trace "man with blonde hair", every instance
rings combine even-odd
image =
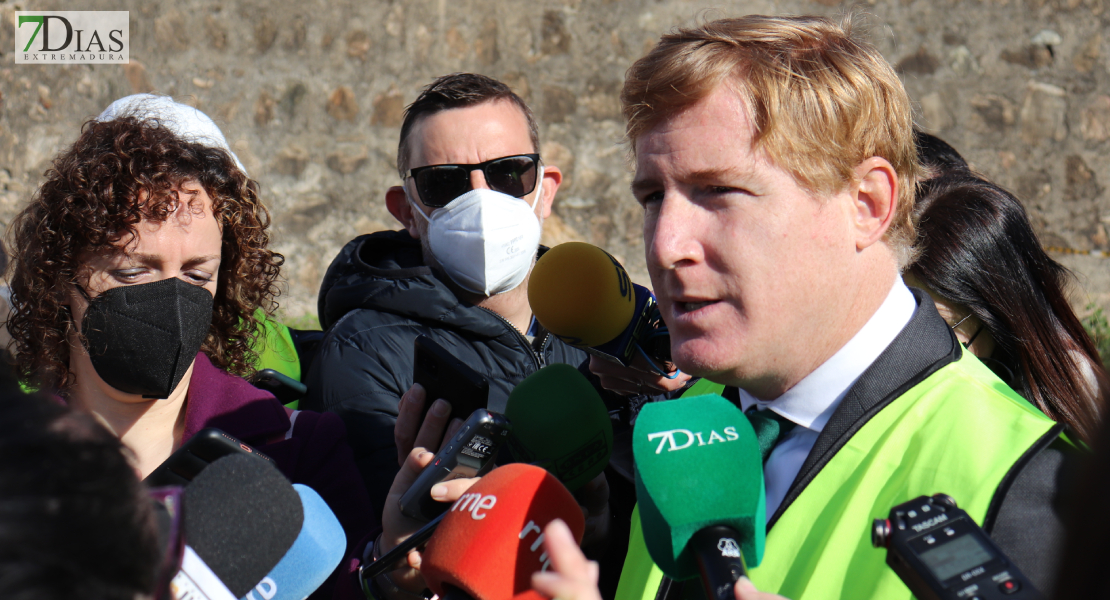
[[[871,521],[915,496],[948,493],[983,527],[1042,591],[1048,592],[1059,522],[1050,509],[1063,452],[1055,447],[1061,429],[1007,387],[960,345],[925,293],[907,288],[898,274],[912,256],[914,233],[911,210],[919,168],[913,141],[910,101],[896,74],[879,52],[850,29],[821,18],[748,17],[715,21],[670,33],[629,69],[621,98],[636,164],[632,192],[644,208],[647,263],[678,367],[703,379],[696,392],[717,389],[760,423],[776,423],[780,434],[764,453],[768,534],[763,562],[749,573],[757,588],[795,599],[910,598],[910,593],[866,535]],[[637,521],[617,600],[660,597],[660,573],[648,564]],[[622,374],[612,366],[593,364],[604,382]]]

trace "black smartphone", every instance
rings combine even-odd
[[[489,383],[486,379],[427,336],[417,336],[414,345],[414,364],[413,381],[420,384],[426,390],[426,399],[421,419],[422,423],[432,403],[441,397],[451,403],[452,409],[451,418],[467,419],[476,410],[487,406],[489,391]]]
[[[454,479],[480,476],[493,467],[496,455],[507,439],[511,430],[511,424],[505,416],[479,408],[467,420],[456,435],[445,444],[399,501],[402,514],[417,520],[428,521],[440,515],[450,507],[450,503],[436,501],[430,495],[430,490],[435,484]]]
[[[307,394],[307,385],[273,369],[263,369],[255,374],[251,379],[251,383],[256,387],[270,392],[283,404],[289,404],[302,398]]]
[[[225,456],[233,454],[246,454],[255,456],[277,467],[272,459],[251,446],[216,428],[206,428],[199,431],[145,478],[144,482],[148,487],[179,486],[187,485],[209,464]]]

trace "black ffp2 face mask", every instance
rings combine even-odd
[[[168,398],[194,361],[211,325],[213,296],[205,289],[173,277],[157,282],[112,288],[91,300],[82,321],[83,342],[98,375],[110,386],[126,393],[141,395],[145,398]]]

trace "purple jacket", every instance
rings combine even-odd
[[[279,469],[291,482],[303,484],[315,490],[329,506],[343,527],[347,538],[347,557],[357,556],[360,546],[380,527],[370,505],[367,493],[346,440],[346,431],[342,422],[335,414],[306,411],[289,411],[269,393],[215,367],[202,352],[196,359],[186,402],[183,443],[205,427],[215,427],[253,446],[274,459]],[[312,597],[327,597],[332,595],[334,575]],[[350,590],[345,588],[358,585],[352,580],[334,590],[336,597],[348,597]],[[345,560],[337,570],[337,574],[351,568],[351,561]]]

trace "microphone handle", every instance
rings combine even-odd
[[[690,538],[689,547],[695,556],[707,600],[732,600],[734,596],[734,586],[736,581],[747,572],[737,540],[742,538],[735,529],[722,525],[715,525],[701,529]]]

